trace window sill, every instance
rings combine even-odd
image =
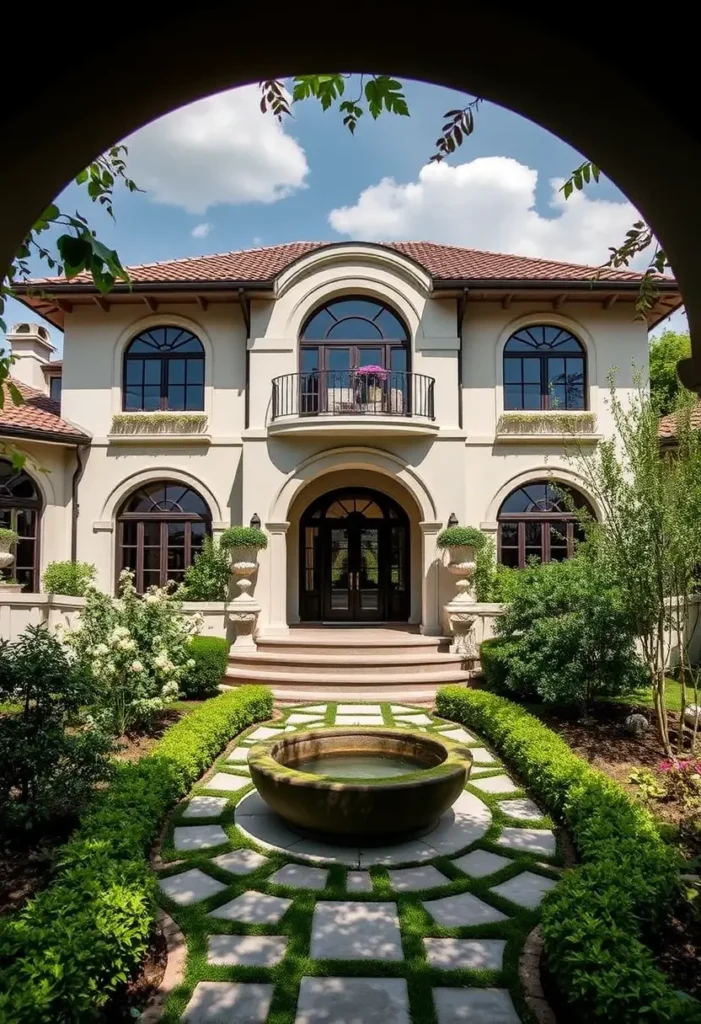
[[[494,444],[549,444],[563,446],[574,443],[578,445],[583,444],[595,445],[604,438],[602,434],[585,431],[576,431],[560,432],[548,431],[536,432],[498,430],[494,438]]]
[[[108,433],[107,438],[108,445],[133,446],[142,446],[146,445],[157,446],[161,445],[208,446],[212,443],[212,436],[206,433],[198,432],[176,432],[156,431],[158,432]]]

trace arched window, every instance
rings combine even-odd
[[[546,409],[583,410],[587,407],[586,354],[581,342],[564,328],[550,325],[535,325],[524,327],[512,334],[505,346],[503,360],[504,410],[541,410]]]
[[[205,536],[211,534],[211,513],[206,503],[198,493],[184,484],[172,481],[159,481],[148,484],[131,494],[122,505],[118,515],[118,571],[127,568],[134,570],[137,590],[142,594],[151,585],[164,586],[170,581],[181,583],[186,570],[202,547]]]
[[[200,411],[204,409],[204,349],[199,339],[188,330],[173,326],[160,326],[143,331],[132,340],[125,351],[123,379],[123,410],[128,411]]]
[[[524,567],[530,558],[535,558],[543,562],[562,561],[572,556],[577,542],[583,539],[581,527],[565,495],[577,506],[585,509],[593,517],[591,506],[579,492],[565,485],[543,480],[527,484],[511,492],[502,504],[498,514],[499,529],[498,536],[498,557],[501,564],[512,567]]]
[[[11,462],[0,458],[0,526],[14,530],[19,538],[14,548],[14,564],[2,572],[5,578],[15,578],[22,584],[26,592],[37,592],[39,582],[39,527],[42,503],[40,494],[34,482],[26,472],[13,468]]]

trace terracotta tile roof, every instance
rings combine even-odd
[[[661,418],[659,422],[658,432],[659,436],[662,440],[673,439],[676,435],[677,428],[676,415],[672,413]],[[693,428],[701,430],[701,400],[691,412],[690,424]]]
[[[40,438],[42,434],[65,437],[68,442],[85,443],[90,442],[90,436],[73,424],[61,418],[60,411],[60,404],[52,400],[45,394],[15,379],[10,378],[25,399],[22,405],[15,405],[6,389],[4,405],[0,413],[0,436],[23,436]]]
[[[46,362],[42,364],[42,368],[45,372],[53,370],[62,370],[63,360],[52,360]]]
[[[585,281],[591,279],[597,268],[571,263],[498,253],[427,242],[391,242],[384,245],[413,259],[424,267],[436,280],[513,281]],[[347,243],[295,242],[260,248],[132,266],[128,270],[133,282],[145,284],[200,282],[243,282],[272,283],[276,276],[303,255],[329,245],[341,245]],[[630,271],[607,269],[599,271],[599,280],[614,282],[638,282],[641,275]],[[39,278],[35,283],[60,283],[67,287],[90,283],[89,275],[81,273],[69,283],[59,278]]]

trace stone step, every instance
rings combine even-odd
[[[326,680],[340,676],[362,676],[389,673],[393,675],[402,674],[407,677],[419,674],[423,677],[434,670],[454,672],[463,668],[463,659],[461,655],[437,653],[433,650],[394,651],[389,654],[378,655],[362,649],[351,655],[348,651],[319,654],[315,652],[264,651],[234,652],[229,657],[229,666],[241,670],[268,671],[282,670],[287,674],[311,680],[316,678]]]
[[[253,679],[249,677],[245,679],[227,678],[227,683],[219,685],[222,692],[228,692],[241,685],[254,682],[269,686],[278,703],[292,703],[318,701],[337,701],[341,699],[345,702],[375,700],[410,703],[416,705],[433,706],[437,688],[436,684],[426,685],[417,678],[415,682],[404,680],[402,686],[393,685],[387,686],[378,684],[370,688],[366,686],[348,685],[344,686],[340,694],[338,684],[316,682],[310,683],[292,678],[285,682],[273,681],[263,678]],[[450,683],[463,681],[450,679]]]
[[[276,637],[257,637],[257,648],[260,653],[298,654],[311,653],[333,653],[347,657],[349,651],[360,652],[364,655],[395,655],[399,657],[419,653],[448,653],[451,641],[451,637],[432,637],[406,633],[377,630],[338,630],[331,628],[325,630],[294,630],[288,635]]]
[[[386,672],[377,669],[356,674],[346,671],[328,672],[320,676],[298,675],[279,667],[253,669],[229,664],[224,683],[229,686],[261,683],[271,688],[275,697],[279,699],[312,700],[333,699],[354,700],[381,699],[408,701],[424,701],[432,699],[437,689],[450,683],[467,684],[471,677],[471,673],[454,666],[443,669],[433,669],[411,675],[403,672]]]

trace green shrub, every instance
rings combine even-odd
[[[496,622],[495,633],[509,642],[500,648],[506,667],[503,683],[513,693],[529,699],[535,697],[549,702],[586,705],[594,696],[612,696],[633,692],[645,684],[645,672],[636,651],[634,624],[603,562],[583,555],[567,561],[531,565],[518,571],[516,586],[504,614]]]
[[[18,533],[14,530],[4,527],[0,527],[0,542],[4,542],[9,547],[16,543],[18,539]]]
[[[484,546],[487,539],[480,529],[469,527],[453,526],[445,529],[437,536],[436,540],[437,548],[442,549],[458,546],[471,546],[478,550]]]
[[[271,716],[273,698],[264,687],[244,687],[207,702],[169,729],[150,755],[135,763],[120,765],[111,786],[93,801],[78,830],[63,849],[54,883],[32,900],[21,913],[0,920],[0,1019],[6,1024],[61,1024],[94,1020],[99,1011],[138,966],[147,948],[154,917],[155,879],[145,860],[171,805],[188,790],[230,738],[254,722]]]
[[[189,646],[189,656],[195,663],[194,667],[190,668],[181,682],[181,690],[186,697],[191,698],[211,697],[218,692],[218,687],[224,676],[228,662],[229,646],[228,642],[222,637],[194,637]]]
[[[94,689],[94,682],[70,662],[61,643],[44,625],[28,627],[16,642],[0,644],[0,703],[17,706],[16,714],[0,716],[0,823],[9,836],[20,828],[30,828],[50,819],[77,815],[92,795],[94,784],[110,776],[112,742],[93,727],[77,727],[76,720],[83,705],[90,703]]]
[[[83,597],[93,582],[96,575],[96,567],[91,563],[65,561],[63,562],[52,562],[48,564],[42,578],[44,592],[62,595]]]
[[[632,802],[614,781],[579,758],[560,737],[512,702],[489,692],[446,686],[437,696],[437,713],[481,732],[505,758],[552,816],[563,822],[573,838],[582,866],[566,873],[543,903],[542,928],[548,969],[577,1021],[599,1020],[621,1024],[701,1023],[701,1010],[679,997],[656,966],[652,953],[644,943],[651,938],[672,909],[679,892],[676,853],[662,841],[654,819],[647,810]]]
[[[228,596],[231,570],[231,560],[227,550],[207,536],[201,551],[190,566],[186,569],[184,577],[184,599],[188,601],[225,601]]]
[[[480,651],[479,655],[483,674],[490,688],[496,692],[503,692],[507,691],[506,680],[508,665],[507,651],[509,647],[509,641],[498,637],[494,637],[483,641],[480,646]]]
[[[493,539],[484,536],[484,544],[475,551],[475,570],[473,578],[476,600],[482,602],[508,602],[518,584],[519,570],[496,563],[496,546]]]
[[[227,529],[220,535],[220,545],[223,549],[228,550],[235,547],[253,547],[259,549],[265,549],[267,546],[267,536],[261,529],[254,527],[235,526]]]

